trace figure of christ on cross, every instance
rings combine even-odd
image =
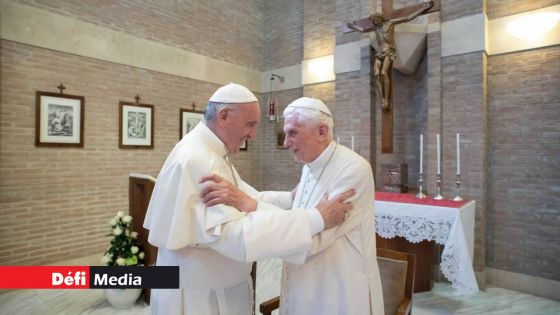
[[[405,16],[391,19],[386,17],[380,13],[375,13],[369,16],[369,18],[347,23],[349,29],[358,31],[363,33],[374,32],[376,41],[372,41],[372,45],[375,50],[374,73],[374,84],[381,101],[381,110],[390,112],[392,103],[391,98],[391,74],[393,61],[395,58],[395,46],[394,31],[395,25],[413,20],[424,12],[433,7],[434,3],[432,0],[421,4],[419,8]]]
[[[364,33],[370,33],[370,36],[375,36],[375,40],[371,39],[371,45],[376,51],[373,68],[373,79],[376,92],[381,101],[381,149],[382,153],[393,153],[393,145],[392,76],[392,67],[396,54],[394,32],[395,25],[407,22],[422,14],[438,11],[440,10],[440,0],[435,0],[405,7],[393,11],[393,0],[381,0],[382,4],[382,13],[375,13],[366,18],[355,20],[345,25],[344,33],[358,31]]]

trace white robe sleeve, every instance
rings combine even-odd
[[[259,193],[257,197],[258,200],[272,204],[282,209],[288,210],[292,209],[293,203],[292,195],[290,191],[264,191]]]
[[[241,181],[239,187],[241,189],[250,196],[255,199],[274,205],[279,208],[286,210],[288,210],[292,208],[293,201],[291,192],[287,191],[266,191],[260,192],[255,189],[244,181]],[[262,210],[273,210],[277,210],[277,208],[263,207]],[[259,207],[258,210],[261,210]]]
[[[366,212],[373,210],[374,190],[373,177],[371,167],[365,163],[353,163],[342,170],[340,175],[336,177],[335,181],[329,184],[329,188],[327,191],[329,196],[335,196],[352,189],[356,189],[356,194],[348,200],[354,207],[349,213],[349,217],[340,225],[324,231],[313,237],[312,244],[308,257],[319,253],[330,246],[337,238],[342,237],[351,231],[359,227]]]
[[[281,257],[292,264],[303,264],[311,244],[311,233],[307,215],[304,210],[284,211],[268,211],[255,211],[248,214],[242,219],[229,222],[223,225],[220,239],[210,244],[209,247],[232,259],[245,262],[249,262],[272,257]],[[258,203],[266,207],[275,207],[262,203]]]
[[[184,158],[177,158],[182,155],[177,154],[175,158],[171,157],[170,162],[165,164],[156,183],[144,225],[150,230],[149,242],[158,247],[174,250],[189,246],[209,247],[232,259],[247,262],[269,257],[288,256],[295,263],[302,263],[311,244],[311,234],[307,216],[304,211],[279,211],[278,207],[259,201],[259,208],[266,211],[257,211],[248,215],[232,207],[223,204],[207,207],[201,202],[200,193],[204,185],[199,183],[200,178],[207,175],[216,174],[232,182],[230,167],[220,158],[191,154]],[[249,194],[257,192],[244,183],[243,188],[247,189]]]
[[[215,158],[209,158],[192,154],[184,158],[180,154],[175,152],[164,165],[156,183],[148,209],[144,225],[150,231],[148,240],[153,245],[171,250],[179,249],[183,247],[210,243],[218,240],[222,232],[220,227],[227,222],[238,220],[245,215],[233,207],[220,205],[207,208],[201,201],[200,194],[203,185],[198,182],[202,176],[214,173],[227,178],[227,169],[222,166],[223,162]]]

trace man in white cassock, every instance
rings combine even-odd
[[[384,314],[384,309],[380,277],[377,262],[376,251],[374,196],[374,181],[371,166],[365,159],[351,150],[333,141],[333,123],[332,114],[324,103],[317,99],[303,97],[292,102],[284,111],[284,131],[286,135],[284,145],[292,151],[297,162],[305,163],[293,200],[290,192],[261,193],[261,197],[274,204],[291,204],[294,209],[307,208],[320,200],[324,194],[335,195],[354,187],[356,191],[355,197],[348,199],[354,207],[349,216],[342,224],[331,229],[325,230],[314,236],[304,264],[298,265],[284,259],[280,305],[280,314],[327,314],[377,315]],[[204,201],[208,204],[222,203],[235,204],[232,200],[238,200],[247,196],[225,181],[215,176],[212,180],[217,182],[204,191]]]
[[[245,87],[232,83],[218,89],[210,99],[206,110],[204,122],[200,123],[175,146],[160,171],[147,212],[144,227],[150,231],[148,241],[158,247],[157,266],[180,266],[180,289],[153,289],[151,295],[151,314],[173,314],[212,315],[216,314],[248,315],[252,313],[252,284],[250,280],[251,262],[262,258],[281,257],[297,266],[302,264],[312,244],[312,236],[343,221],[347,212],[353,207],[344,201],[355,193],[350,191],[330,199],[324,198],[317,202],[310,202],[311,210],[281,211],[267,211],[278,208],[267,203],[266,198],[275,198],[275,192],[263,197],[241,179],[227,157],[237,152],[244,140],[254,138],[257,124],[260,118],[260,109],[256,97]],[[207,207],[201,200],[201,191],[208,183],[202,183],[199,179],[214,173],[235,184],[236,188],[260,200],[248,199],[237,208],[221,204]],[[278,200],[277,205],[291,208],[291,201],[284,205]]]

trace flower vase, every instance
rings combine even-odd
[[[133,306],[138,299],[141,294],[142,289],[138,288],[131,288],[127,289],[105,289],[105,295],[108,301],[113,308],[118,309],[125,309]]]

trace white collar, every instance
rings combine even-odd
[[[309,168],[312,173],[314,177],[318,177],[319,175],[330,159],[336,148],[336,142],[331,140],[330,144],[327,147],[316,159],[311,162],[306,164]]]
[[[208,128],[202,120],[193,130],[193,132],[198,133],[204,143],[209,146],[212,151],[214,151],[221,156],[227,156],[227,147],[223,142],[212,130]]]

